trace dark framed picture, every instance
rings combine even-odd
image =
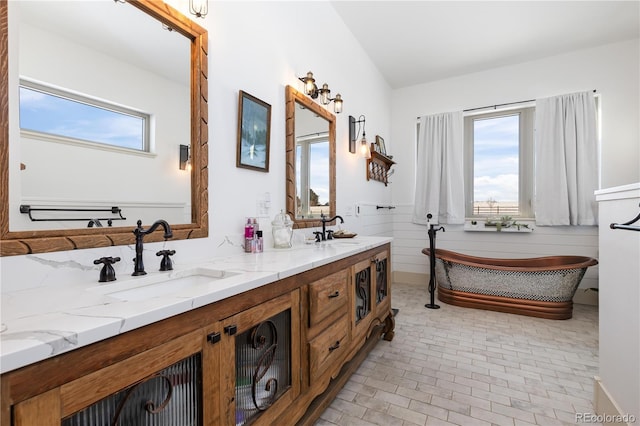
[[[376,148],[378,152],[384,155],[387,155],[386,150],[384,139],[381,136],[377,135],[376,136],[376,143],[375,141]]]
[[[239,91],[239,95],[237,145],[237,167],[246,168],[264,172],[269,172],[270,127],[271,113],[271,106],[257,98],[243,91]]]

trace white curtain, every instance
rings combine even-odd
[[[459,224],[464,223],[465,212],[464,207],[463,140],[463,117],[462,112],[453,112],[421,117],[418,139],[416,185],[413,219],[414,223],[427,224],[427,214],[432,213],[431,223],[438,223]]]
[[[598,185],[598,156],[595,101],[593,91],[572,94],[536,100],[536,164],[535,168],[536,194],[535,213],[537,225],[597,225],[597,208],[594,193]]]

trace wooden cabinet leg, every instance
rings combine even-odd
[[[383,339],[387,341],[392,341],[394,337],[395,333],[394,334],[395,324],[395,320],[393,312],[392,313],[391,311],[385,319],[385,324],[383,332],[384,334]]]

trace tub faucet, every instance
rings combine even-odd
[[[160,226],[162,226],[164,230],[164,236],[165,240],[173,237],[170,225],[164,220],[158,220],[155,222],[145,231],[142,227],[142,220],[137,220],[137,226],[133,231],[136,240],[135,247],[136,254],[134,260],[134,271],[132,275],[135,276],[145,275],[146,273],[144,269],[143,256],[143,240],[144,236],[153,232]]]
[[[327,231],[326,228],[326,223],[331,222],[339,218],[340,222],[340,223],[344,223],[344,221],[342,217],[338,215],[335,216],[329,219],[323,214],[321,214],[322,228],[322,233],[316,235],[320,236],[322,241],[334,239],[333,238],[332,236],[333,232],[332,230]]]

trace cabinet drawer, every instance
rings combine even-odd
[[[349,322],[347,316],[343,316],[309,343],[310,371],[309,371],[312,384],[314,379],[323,374],[326,370],[332,366],[338,367],[341,366],[340,361],[349,344],[348,334]]]
[[[309,325],[313,326],[347,304],[348,297],[347,290],[348,271],[344,270],[333,274],[314,282],[309,285]]]

